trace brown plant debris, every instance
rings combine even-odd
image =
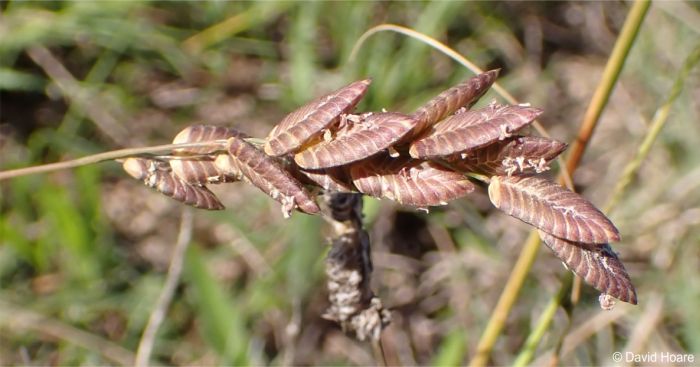
[[[565,266],[579,276],[586,282],[604,295],[608,295],[632,304],[637,304],[637,295],[631,280],[622,263],[609,244],[589,244],[564,240],[542,231],[539,231],[540,236],[546,245],[563,262]],[[601,301],[601,307],[608,309],[614,304],[602,296]]]
[[[153,160],[138,158],[129,158],[124,161],[123,166],[124,170],[133,177],[144,182],[146,186],[153,188],[167,196],[191,206],[198,208],[212,210],[221,210],[225,208],[215,195],[204,186],[202,185],[188,183],[182,180],[172,172],[167,164]]]
[[[374,197],[394,200],[402,204],[423,207],[445,205],[450,201],[466,195],[474,190],[474,186],[468,178],[459,173],[450,170],[436,163],[428,161],[415,160],[404,156],[393,158],[388,154],[384,154],[352,166],[350,171],[353,182],[360,192]]]
[[[326,128],[339,121],[342,114],[349,113],[357,104],[364,95],[372,79],[364,79],[350,84],[338,90],[305,105],[286,116],[270,133],[264,147],[265,152],[270,155],[279,156],[294,152],[312,139],[321,135]]]
[[[191,184],[199,184],[233,182],[239,180],[238,175],[223,174],[217,167],[214,162],[214,158],[217,152],[214,148],[203,147],[199,148],[187,148],[175,149],[173,153],[176,158],[170,160],[170,165],[174,174],[184,181]],[[173,140],[173,144],[222,140],[232,137],[237,137],[244,138],[248,136],[234,129],[225,127],[202,125],[192,125],[182,130]]]
[[[492,104],[482,109],[469,111],[453,115],[435,125],[432,131],[412,142],[410,148],[410,155],[415,158],[427,158],[442,157],[479,148],[494,142],[508,138],[513,133],[530,124],[543,111],[537,108],[515,105],[502,105]]]
[[[294,159],[299,166],[308,169],[317,169],[343,165],[364,159],[374,155],[392,146],[407,134],[416,124],[415,120],[404,114],[386,112],[388,113],[374,113],[356,122],[347,122],[344,127],[337,131],[334,138],[327,141],[322,141],[296,154]]]
[[[556,140],[541,137],[527,136],[513,136],[502,141],[498,141],[488,145],[482,149],[478,149],[468,153],[449,156],[444,159],[453,167],[464,172],[477,172],[488,175],[523,175],[543,172],[549,169],[549,163],[565,150],[567,145]]]
[[[240,172],[255,186],[274,199],[282,204],[283,213],[287,218],[293,209],[297,209],[309,214],[316,214],[320,210],[313,198],[307,191],[278,161],[261,151],[251,144],[242,139],[232,136],[228,141],[228,147],[229,153],[234,159],[235,164]]]
[[[326,260],[326,271],[330,305],[322,317],[339,323],[345,332],[352,333],[360,340],[368,340],[377,341],[383,329],[390,323],[391,315],[389,311],[383,307],[381,300],[375,296],[370,287],[370,280],[372,269],[369,238],[368,234],[362,227],[362,195],[354,194],[333,193],[325,196],[325,201],[329,208],[329,217],[333,222],[336,236],[332,241],[332,246]]]
[[[604,244],[619,241],[620,237],[618,231],[606,216],[581,196],[545,179],[534,177],[504,176],[492,176],[488,190],[490,201],[500,210],[557,237],[576,242]]]
[[[410,136],[415,137],[419,136],[424,130],[463,107],[469,107],[478,101],[478,100],[491,86],[495,81],[499,74],[499,70],[491,70],[469,79],[444,91],[429,101],[424,105],[415,111],[411,116],[418,122]]]

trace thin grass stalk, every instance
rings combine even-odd
[[[618,180],[611,196],[603,211],[607,213],[614,209],[626,191],[633,178],[637,173],[642,163],[646,158],[652,146],[666,122],[672,106],[679,96],[684,87],[684,83],[690,72],[700,60],[700,45],[698,45],[686,59],[682,68],[677,75],[669,96],[664,103],[656,110],[652,123],[648,129],[642,142],[636,154],[626,167]],[[542,331],[547,330],[555,313],[550,312],[550,307],[558,308],[564,299],[560,297],[561,291],[569,287],[566,281],[561,284],[560,293],[554,296],[538,321],[535,327],[528,337],[525,345],[516,359],[515,365],[525,365],[530,362],[541,339],[544,335]],[[565,334],[560,338],[564,339]]]
[[[248,8],[246,10],[229,17],[224,20],[209,27],[191,36],[182,42],[183,48],[193,54],[198,54],[209,45],[222,41],[224,39],[232,37],[250,27],[256,8]]]
[[[514,367],[526,366],[532,359],[536,351],[540,341],[549,328],[554,316],[572,288],[573,280],[573,274],[568,272],[558,292],[550,301],[541,315],[533,329],[526,340],[524,345],[513,364]]]
[[[504,288],[477,346],[476,354],[470,362],[470,366],[486,366],[491,351],[515,302],[526,277],[530,270],[538,252],[540,243],[540,239],[537,231],[531,231],[516,263]]]
[[[466,58],[443,43],[429,36],[406,27],[393,24],[380,24],[364,32],[352,48],[348,61],[353,62],[357,54],[364,43],[370,36],[383,31],[391,31],[416,39],[441,52],[476,74],[484,73],[482,69]],[[519,104],[516,98],[498,83],[494,82],[492,86],[493,90],[510,104]],[[560,167],[561,174],[567,187],[573,188],[572,180],[568,170],[561,157],[557,157],[557,161]],[[537,120],[533,120],[532,125],[539,134],[547,138],[552,138],[544,127]],[[484,182],[489,182],[483,180],[479,179]]]
[[[575,145],[575,150],[569,155],[566,166],[569,173],[573,174],[577,167],[602,113],[625,61],[634,42],[639,29],[649,8],[649,0],[638,0],[632,7],[628,15],[606,66],[605,71],[584,118]],[[470,362],[470,366],[486,366],[492,349],[503,329],[507,316],[512,308],[538,252],[540,241],[537,231],[532,231],[525,244],[495,308],[478,344],[476,354]]]
[[[583,121],[581,125],[575,141],[572,145],[567,161],[567,167],[569,172],[573,172],[579,164],[588,143],[595,129],[604,108],[607,103],[617,81],[623,66],[636,37],[650,5],[650,0],[637,0],[632,7],[625,22],[606,65],[600,82],[584,115]]]
[[[158,330],[164,319],[175,293],[176,287],[179,282],[182,271],[185,254],[192,238],[193,222],[193,216],[191,207],[184,207],[182,213],[180,227],[178,236],[165,282],[155,306],[149,317],[146,327],[145,327],[136,353],[135,366],[140,367],[146,367],[150,365],[150,359],[155,342]]]
[[[690,72],[697,64],[700,60],[700,44],[697,45],[686,59],[683,66],[677,76],[672,87],[671,92],[665,103],[656,110],[650,126],[635,156],[626,166],[620,178],[617,182],[610,199],[604,209],[606,212],[612,210],[617,204],[622,197],[638,171],[642,163],[648,155],[652,146],[666,122],[672,107],[682,91],[686,80]]]
[[[114,160],[143,155],[169,152],[175,149],[186,148],[201,148],[203,147],[223,150],[225,146],[226,140],[218,140],[214,141],[161,145],[148,147],[130,148],[115,150],[82,157],[77,159],[47,164],[3,171],[0,171],[0,181],[20,176],[49,172],[66,169],[103,162],[103,161]]]
[[[295,2],[263,2],[257,3],[251,2],[251,6],[244,10],[217,23],[212,25],[201,31],[189,37],[182,42],[182,47],[191,54],[199,55],[208,47],[225,40],[230,39],[254,26],[258,23],[279,13],[285,12]]]
[[[485,72],[481,68],[461,55],[445,44],[429,36],[406,27],[393,24],[381,24],[371,28],[361,35],[353,47],[349,57],[349,62],[353,62],[363,44],[370,36],[383,31],[390,31],[405,35],[418,40],[436,49],[468,69],[475,74],[479,74]],[[494,82],[492,86],[493,90],[503,98],[510,104],[517,104],[520,102],[498,83]],[[545,137],[550,137],[544,128],[537,121],[533,121],[533,125],[538,132]]]

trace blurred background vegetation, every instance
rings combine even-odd
[[[371,76],[375,80],[359,110],[410,111],[437,93],[471,75],[469,71],[418,41],[386,31],[370,37],[354,62],[348,63],[349,52],[363,31],[385,22],[401,24],[441,40],[483,68],[502,68],[500,81],[516,98],[546,110],[540,120],[555,139],[572,141],[630,4],[625,2],[409,2],[10,2],[0,3],[0,170],[35,165],[125,147],[165,144],[181,129],[195,123],[232,126],[261,138],[286,114],[302,103],[353,80]],[[160,294],[179,231],[183,206],[151,190],[124,174],[117,163],[104,163],[50,174],[22,177],[0,182],[0,364],[84,365],[132,363],[145,326]],[[172,365],[267,364],[320,365],[370,365],[380,363],[370,345],[345,336],[336,325],[320,318],[327,304],[323,268],[329,232],[321,219],[298,214],[284,221],[277,204],[247,185],[213,187],[228,209],[221,212],[194,211],[193,232],[180,283],[155,340],[152,363]],[[669,121],[625,197],[610,214],[624,238],[615,246],[637,286],[640,305],[618,304],[614,311],[600,311],[596,292],[585,285],[569,329],[566,312],[559,310],[532,363],[546,364],[558,342],[563,339],[562,365],[610,364],[613,351],[692,353],[700,359],[700,134],[700,72],[693,71],[672,110]],[[382,337],[388,363],[457,365],[468,362],[527,234],[527,226],[491,209],[483,190],[426,214],[385,201],[366,200],[366,220],[373,241],[374,289],[393,312],[393,322]],[[575,180],[579,192],[601,207],[643,138],[656,108],[668,97],[675,75],[700,38],[699,3],[657,3],[651,8]],[[492,355],[492,364],[511,364],[549,299],[556,293],[565,270],[546,249],[539,256]],[[481,104],[498,97],[490,91]]]

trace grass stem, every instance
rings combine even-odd
[[[155,306],[149,317],[148,321],[143,333],[136,353],[135,366],[140,367],[148,366],[158,330],[164,319],[175,293],[176,287],[179,282],[183,267],[185,254],[192,238],[193,220],[192,208],[184,207],[182,214],[179,232],[165,281]]]
[[[502,330],[509,313],[515,302],[539,249],[540,239],[537,231],[532,231],[529,236],[523,249],[512,271],[503,291],[483,333],[478,343],[476,353],[470,363],[471,366],[486,366],[492,349]]]
[[[568,294],[572,288],[573,276],[570,272],[563,281],[559,291],[550,301],[541,315],[533,330],[530,333],[524,345],[519,354],[513,363],[513,366],[518,367],[526,366],[532,359],[540,341],[550,327],[554,316]]]
[[[636,154],[633,158],[626,166],[621,177],[617,182],[610,199],[606,205],[604,211],[607,212],[613,209],[622,197],[624,193],[638,171],[642,163],[648,155],[652,146],[666,122],[672,107],[683,89],[685,83],[691,70],[695,67],[700,59],[700,46],[698,44],[686,59],[683,66],[675,79],[671,92],[665,103],[658,108],[655,113],[651,124]]]
[[[638,0],[633,5],[626,19],[604,71],[602,79],[598,86],[582,122],[577,139],[567,161],[566,167],[570,175],[574,173],[579,164],[589,140],[592,135],[619,75],[650,5],[649,0]],[[470,366],[485,366],[488,362],[489,356],[504,326],[507,316],[512,308],[522,287],[536,256],[540,241],[537,232],[533,230],[527,240],[495,308],[478,344],[476,355],[470,362]]]
[[[607,213],[613,210],[617,205],[648,154],[653,144],[665,123],[670,112],[671,107],[678,97],[691,70],[700,60],[700,45],[698,45],[686,59],[681,70],[676,77],[671,93],[665,102],[656,111],[651,125],[647,131],[637,153],[625,168],[622,175],[618,180],[611,196],[603,211]],[[531,359],[533,350],[544,335],[539,330],[548,328],[554,315],[550,311],[549,307],[560,305],[563,299],[557,295],[552,298],[548,307],[541,316],[516,361],[516,365],[526,365]],[[567,288],[567,284],[562,283],[561,289]],[[562,335],[561,345],[565,335]],[[581,278],[575,278],[580,282]],[[576,305],[575,300],[571,304]]]
[[[598,122],[604,108],[607,103],[633,44],[650,5],[650,0],[637,0],[630,10],[603,72],[602,78],[595,91],[591,101],[586,111],[576,139],[572,145],[567,162],[567,167],[570,172],[574,171],[578,166]]]
[[[49,172],[77,167],[106,161],[119,159],[148,154],[155,154],[164,152],[168,152],[174,149],[187,148],[195,148],[210,147],[217,150],[223,150],[225,146],[226,140],[217,140],[213,141],[176,144],[170,144],[155,146],[135,148],[128,148],[105,152],[87,156],[72,160],[22,168],[4,171],[0,171],[0,181],[21,176]]]

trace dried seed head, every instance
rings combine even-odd
[[[331,125],[339,121],[341,115],[350,112],[357,104],[364,95],[372,79],[365,79],[350,84],[338,90],[311,102],[286,116],[278,125],[274,127],[268,136],[264,149],[267,154],[274,156],[281,156],[295,151],[311,140],[319,136]]]
[[[278,161],[262,152],[246,141],[232,136],[228,141],[229,154],[237,161],[235,165],[249,182],[283,205],[283,211],[286,216],[289,210],[296,208],[308,214],[317,214],[320,209],[306,189],[283,168]]]
[[[499,73],[499,70],[491,70],[469,79],[441,93],[429,101],[423,106],[416,110],[412,115],[417,122],[417,126],[409,136],[416,137],[420,135],[425,129],[452,114],[456,111],[465,106],[470,106],[477,102],[480,97],[488,90],[495,81]]]
[[[337,131],[335,139],[328,141],[323,141],[307,148],[295,155],[295,161],[300,167],[308,169],[317,169],[343,165],[370,157],[390,147],[398,141],[415,126],[415,122],[411,117],[398,113],[375,113],[368,117],[360,124],[346,125],[346,128]]]
[[[492,176],[488,191],[492,204],[506,213],[557,237],[576,242],[601,244],[619,241],[620,237],[617,230],[610,220],[589,202],[579,195],[567,190],[559,185],[542,178],[534,177],[504,176]]]
[[[622,263],[609,244],[591,244],[569,241],[553,236],[543,231],[539,231],[540,236],[548,247],[569,269],[582,278],[585,282],[604,294],[632,304],[637,304],[637,298],[635,289]],[[609,297],[602,297],[601,306],[610,306]]]
[[[490,106],[483,109],[470,111],[452,116],[437,124],[431,132],[411,143],[409,154],[413,157],[422,159],[448,156],[485,146],[491,143],[508,138],[510,134],[517,131],[531,123],[542,111],[536,108],[517,106]]]
[[[352,164],[350,172],[354,184],[360,192],[378,198],[387,198],[403,204],[422,208],[430,206],[438,206],[455,199],[464,196],[474,190],[474,185],[463,175],[449,170],[433,162],[414,160],[407,157],[391,158],[388,154],[384,154],[353,165]]]

